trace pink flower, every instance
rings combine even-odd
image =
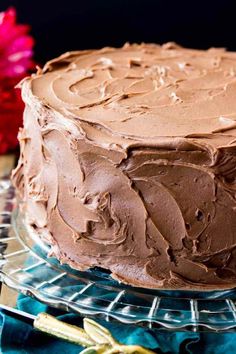
[[[29,25],[22,25],[16,24],[16,12],[14,8],[10,8],[5,12],[1,12],[0,15],[0,78],[5,77],[17,77],[25,75],[27,71],[32,68],[33,63],[31,58],[33,53],[32,49],[34,42],[32,37],[28,35],[29,29]]]
[[[32,49],[34,42],[32,37],[28,35],[29,30],[29,26],[16,24],[16,12],[14,8],[10,8],[4,12],[0,12],[0,154],[13,150],[17,147],[17,132],[22,123],[22,115],[24,106],[20,96],[19,89],[15,89],[15,85],[26,75],[28,71],[32,69],[34,65],[32,58],[33,53]]]

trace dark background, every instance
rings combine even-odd
[[[82,0],[67,0],[63,1],[47,0],[0,0],[0,11],[4,10],[11,5],[16,7],[18,14],[18,20],[22,23],[29,23],[32,28],[32,33],[36,40],[35,55],[38,62],[43,62],[68,50],[95,48],[109,45],[114,46],[121,46],[125,41],[136,42],[146,41],[162,43],[168,41],[175,41],[184,46],[196,48],[207,48],[211,46],[217,46],[226,47],[231,50],[236,50],[236,0],[175,1],[165,0]]]

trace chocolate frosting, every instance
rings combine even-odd
[[[121,49],[105,48],[101,50],[69,52],[49,62],[35,74],[22,82],[22,95],[26,105],[24,116],[24,126],[19,135],[21,154],[18,165],[13,174],[13,179],[29,224],[52,246],[52,255],[78,269],[99,266],[110,270],[114,278],[132,285],[153,288],[204,289],[231,288],[236,285],[236,73],[236,53],[214,48],[205,51],[185,49],[173,43],[168,43],[161,46],[152,44],[131,45],[127,44]]]

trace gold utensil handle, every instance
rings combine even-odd
[[[118,342],[114,339],[109,331],[104,327],[94,321],[90,319],[84,319],[84,329],[80,328],[76,326],[65,323],[48,314],[44,313],[40,313],[34,321],[34,328],[35,328],[43,332],[56,337],[79,345],[88,348],[88,349],[83,350],[83,353],[116,354],[120,353],[125,354],[153,354],[153,352],[140,346],[136,345],[123,345]]]
[[[46,313],[40,313],[34,321],[34,328],[39,330],[48,334],[85,347],[93,346],[95,343],[86,333],[83,329],[76,326],[65,323]]]

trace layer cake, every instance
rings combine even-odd
[[[51,254],[70,266],[81,270],[97,266],[111,271],[112,276],[119,281],[135,286],[150,288],[181,289],[209,289],[232,288],[236,286],[236,63],[236,53],[214,48],[205,51],[185,49],[173,43],[168,43],[161,46],[152,44],[126,45],[120,49],[108,48],[97,50],[69,52],[49,62],[35,74],[22,81],[22,96],[25,103],[24,125],[19,134],[21,152],[18,165],[13,173],[13,179],[18,199],[26,221],[44,241],[51,245]]]

